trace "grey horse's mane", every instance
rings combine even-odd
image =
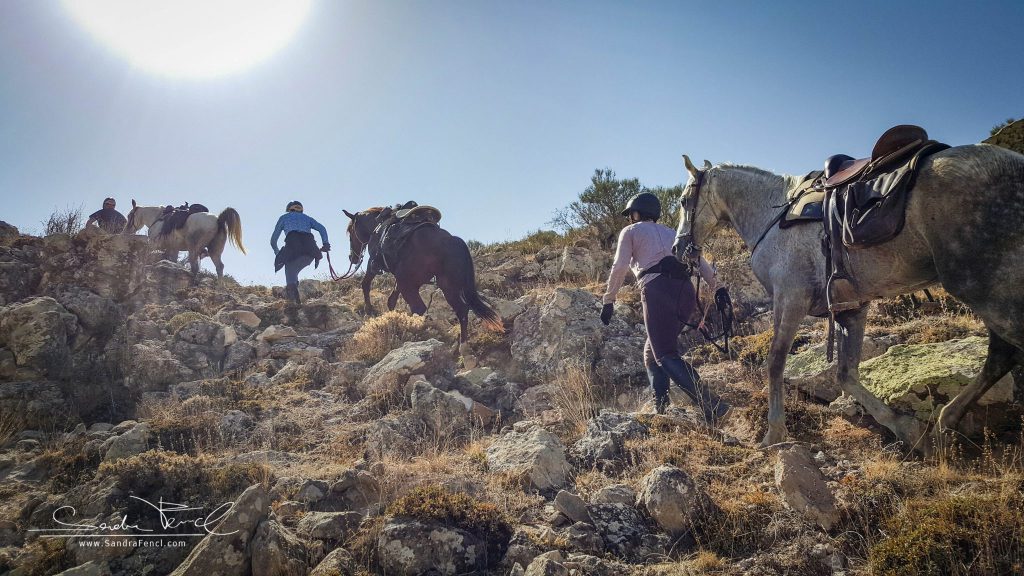
[[[802,177],[778,174],[753,166],[726,162],[713,167],[711,171],[729,171],[731,177],[740,180],[739,184],[746,189],[755,189],[764,190],[773,185],[786,190],[786,199],[791,201],[790,195],[794,192]]]

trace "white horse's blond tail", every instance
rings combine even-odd
[[[227,232],[227,236],[233,246],[240,250],[243,254],[247,254],[242,242],[242,227],[239,215],[235,209],[228,207],[221,212],[218,217],[218,227],[225,227]]]

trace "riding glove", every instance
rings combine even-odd
[[[321,249],[322,252],[329,252],[330,250],[330,244],[328,243],[324,243]]]
[[[603,306],[600,318],[604,325],[609,325],[609,324],[614,312],[614,306],[612,303],[608,303]]]

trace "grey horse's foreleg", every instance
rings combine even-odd
[[[926,425],[912,416],[900,415],[859,383],[859,365],[862,355],[863,341],[868,308],[864,307],[837,315],[837,345],[838,349],[836,378],[838,384],[843,391],[850,395],[881,425],[892,431],[897,437],[908,445],[926,451],[928,447],[920,444],[926,431]]]
[[[950,430],[954,430],[968,410],[975,405],[978,399],[1020,362],[1024,359],[1024,352],[1000,337],[990,330],[989,335],[990,339],[987,358],[980,374],[941,410],[936,429],[937,434]]]
[[[783,376],[786,361],[802,319],[806,314],[806,306],[801,307],[783,303],[776,304],[774,314],[774,332],[768,357],[769,395],[768,430],[759,446],[765,447],[785,441],[788,435],[785,423],[785,385]]]

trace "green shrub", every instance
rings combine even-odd
[[[910,500],[898,514],[883,522],[883,532],[889,536],[872,547],[869,556],[871,572],[880,576],[910,576],[936,574],[966,575],[981,574],[1021,574],[1024,569],[1024,496],[1019,491],[1007,498],[980,494],[958,495],[945,498]]]

